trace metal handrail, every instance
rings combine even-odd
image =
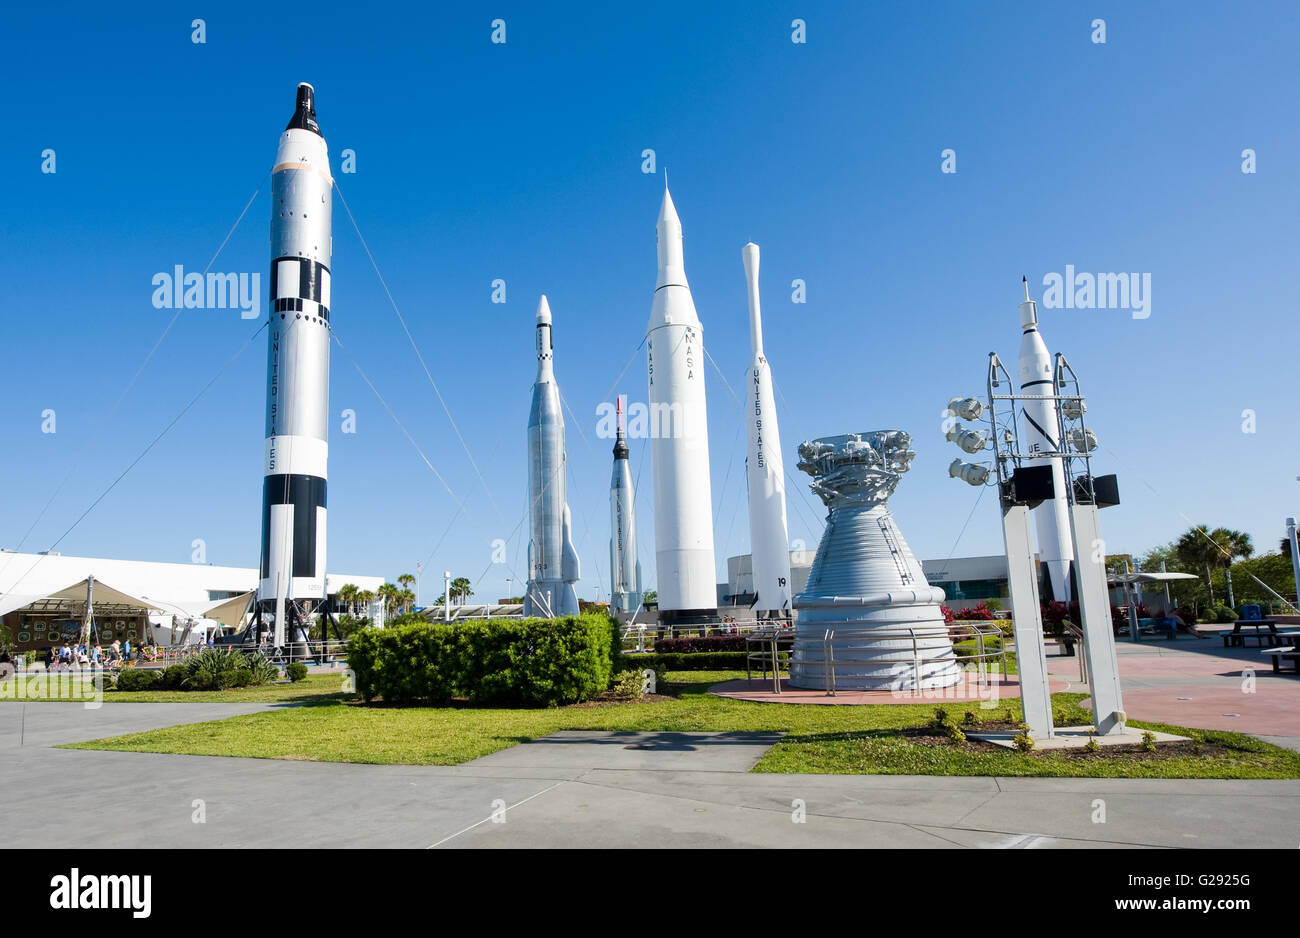
[[[1087,657],[1085,653],[1085,634],[1083,630],[1068,619],[1063,619],[1063,625],[1065,629],[1071,636],[1078,649],[1077,655],[1080,666],[1080,682],[1087,684]]]
[[[957,655],[954,650],[945,655],[923,656],[917,642],[916,628],[904,626],[876,628],[826,629],[823,639],[823,666],[827,696],[835,696],[837,690],[833,641],[838,633],[850,638],[910,639],[912,646],[912,661],[915,690],[922,688],[922,664],[939,662],[955,662],[961,665],[972,662],[976,663],[980,686],[987,686],[988,678],[986,660],[1001,658],[1003,675],[1007,673],[1006,642],[1001,640],[999,649],[992,651],[987,650],[984,643],[985,637],[1003,637],[1000,628],[984,628],[972,623],[952,623],[945,627],[950,646],[958,641],[973,638],[976,642],[976,655]],[[840,657],[839,662],[849,664],[877,664],[880,658],[848,658]],[[921,639],[933,639],[939,637],[935,631],[928,631]]]

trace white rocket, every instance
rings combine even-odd
[[[783,463],[770,367],[763,350],[760,298],[758,286],[760,252],[757,244],[747,243],[742,250],[748,293],[752,359],[747,376],[747,397],[746,406],[748,437],[747,472],[754,602],[754,610],[789,612],[791,603],[790,566]]]
[[[654,480],[654,511],[659,619],[668,624],[708,620],[716,616],[717,609],[704,369],[705,360],[702,331],[684,271],[682,225],[666,186],[657,225],[658,275],[646,337],[648,368],[649,429]]]
[[[575,585],[580,576],[578,556],[572,542],[570,509],[567,504],[565,432],[560,397],[553,370],[552,318],[547,299],[543,294],[537,307],[536,322],[537,371],[528,426],[528,450],[530,513],[529,572],[524,601],[524,615],[549,618],[579,614]]]
[[[1022,445],[1027,452],[1059,452],[1063,449],[1058,441],[1059,429],[1052,361],[1039,330],[1035,302],[1029,298],[1028,281],[1023,281],[1025,298],[1019,307],[1023,333],[1019,357],[1018,380],[1022,397],[1031,398],[1022,402]],[[1046,566],[1053,596],[1056,601],[1069,601],[1072,597],[1070,586],[1070,571],[1073,554],[1063,462],[1058,458],[1045,457],[1025,460],[1026,465],[1051,465],[1054,497],[1038,506],[1035,511],[1040,561]]]
[[[290,640],[305,640],[312,613],[325,601],[327,440],[328,434],[330,284],[332,181],[326,144],[315,118],[314,89],[307,83],[298,85],[295,114],[280,137],[272,178],[270,310],[261,556],[257,619],[274,611],[276,645]]]
[[[617,435],[613,452],[614,458],[610,495],[611,525],[610,556],[611,582],[611,606],[613,611],[632,613],[640,607],[642,594],[641,569],[637,554],[634,491],[629,464],[629,450],[625,435],[623,400],[621,396],[617,399]]]

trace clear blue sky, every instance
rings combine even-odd
[[[947,557],[978,493],[945,475],[956,449],[941,438],[941,409],[950,396],[980,391],[989,350],[1016,357],[1020,279],[1065,270],[1150,272],[1154,291],[1148,320],[1121,310],[1042,310],[1044,337],[1080,371],[1102,447],[1096,469],[1119,473],[1124,504],[1101,516],[1109,551],[1143,551],[1196,521],[1245,529],[1269,550],[1300,505],[1295,379],[1300,138],[1294,111],[1300,6],[1276,4],[798,3],[496,4],[390,11],[375,5],[201,5],[191,9],[9,4],[1,21],[0,294],[5,360],[0,412],[0,545],[15,547],[72,466],[77,467],[23,547],[48,548],[257,328],[231,310],[186,310],[120,406],[112,406],[172,315],[150,305],[156,271],[202,270],[255,190],[261,190],[212,269],[267,274],[270,164],[299,80],[313,82],[338,181],[492,493],[479,484],[336,196],[332,325],[468,510],[464,516],[337,347],[332,361],[329,568],[394,577],[426,559],[425,600],[445,567],[476,580],[479,597],[504,596],[509,569],[491,563],[490,540],[508,539],[511,566],[524,572],[525,430],[534,371],[533,312],[542,291],[554,310],[557,378],[569,406],[570,497],[583,567],[582,596],[607,595],[609,441],[594,437],[596,406],[617,391],[645,399],[644,350],[618,378],[643,336],[655,280],[655,225],[666,165],[685,230],[687,269],[709,350],[734,388],[749,358],[741,245],[761,244],[767,350],[781,394],[781,435],[792,472],[797,442],[818,435],[886,428],[909,430],[918,455],[891,506],[918,556]],[[261,336],[58,548],[66,553],[187,562],[198,537],[214,564],[255,565],[259,540],[266,336]],[[712,368],[708,374],[717,561],[749,549],[739,409]],[[959,555],[1001,551],[995,504],[986,494],[957,549]],[[816,545],[823,512],[796,472],[790,535]],[[649,458],[640,472],[640,537],[647,579],[654,583]],[[190,42],[192,17],[206,18],[207,44]],[[807,305],[789,302],[793,278],[807,281]],[[356,150],[357,173],[338,173],[343,148]],[[338,432],[342,409],[357,411],[357,433]],[[794,17],[807,20],[807,44],[789,41]],[[957,151],[957,174],[940,173],[942,149]],[[507,43],[489,42],[494,17],[507,20]],[[1242,149],[1257,150],[1258,173],[1241,173]],[[490,303],[492,279],[506,280],[508,303]],[[641,173],[642,149],[656,150],[659,173]],[[1090,41],[1095,17],[1107,20],[1107,43]],[[41,152],[55,149],[57,173],[41,174]],[[57,412],[57,433],[40,432],[45,408]],[[1256,412],[1257,432],[1242,433],[1244,409]]]

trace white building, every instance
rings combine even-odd
[[[90,583],[92,607],[104,640],[144,640],[146,619],[161,641],[166,641],[174,620],[209,619],[239,628],[258,583],[259,570],[252,568],[63,556],[56,553],[29,554],[0,549],[0,623],[8,627],[20,651],[73,639],[79,631]],[[383,577],[331,574],[326,577],[326,592],[332,597],[346,583],[375,593],[384,582]],[[380,616],[379,602],[373,604],[366,614]]]

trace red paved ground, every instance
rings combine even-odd
[[[833,697],[828,697],[823,690],[807,690],[791,687],[785,677],[781,681],[782,693],[773,693],[770,680],[736,680],[713,686],[709,692],[723,697],[754,702],[827,705],[906,704],[955,702],[986,702],[992,707],[1000,698],[1019,698],[1019,685],[1015,676],[996,676],[990,678],[989,688],[982,688],[973,680],[948,688],[929,690],[916,694],[910,691],[840,691]],[[1067,689],[1068,681],[1052,679],[1051,690],[1057,692]]]

